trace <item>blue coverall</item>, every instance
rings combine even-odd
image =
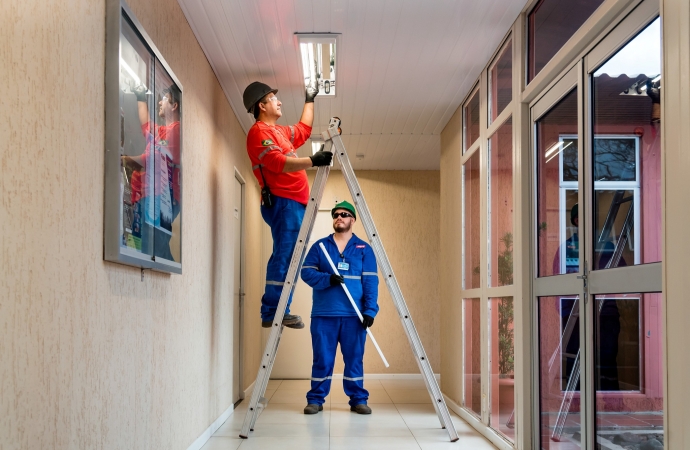
[[[328,253],[338,270],[361,313],[373,317],[378,313],[378,281],[377,268],[375,256],[370,246],[353,234],[342,253],[339,250],[332,235],[317,241],[310,249],[305,259],[301,273],[302,280],[313,288],[313,305],[311,317],[311,328],[313,355],[311,389],[307,394],[307,403],[322,405],[330,391],[336,350],[339,342],[343,354],[344,366],[343,389],[350,398],[349,405],[366,404],[368,399],[368,392],[363,386],[363,359],[366,337],[366,332],[342,287],[330,285],[330,277],[333,271],[319,244],[324,243]]]

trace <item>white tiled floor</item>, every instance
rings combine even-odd
[[[202,450],[272,450],[389,450],[473,450],[496,449],[493,445],[451,411],[454,423],[460,439],[454,443],[450,443],[448,433],[441,428],[423,381],[419,380],[365,380],[365,386],[370,393],[369,404],[373,411],[371,415],[359,415],[349,411],[348,398],[343,391],[341,380],[333,380],[331,394],[327,397],[323,411],[315,415],[304,415],[305,397],[310,385],[309,380],[270,380],[265,393],[270,402],[257,420],[254,430],[246,440],[238,437],[245,417],[248,398],[241,403],[231,416],[209,440]]]

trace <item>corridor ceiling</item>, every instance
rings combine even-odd
[[[317,98],[313,137],[325,130],[331,115],[342,118],[343,139],[354,168],[362,170],[438,170],[440,159],[440,133],[474,84],[483,68],[525,5],[524,0],[178,0],[226,95],[246,133],[255,120],[243,109],[242,92],[251,81],[259,80],[279,90],[278,96],[282,103],[283,116],[279,122],[285,125],[299,121],[304,99],[304,87],[299,48],[295,33],[340,33],[337,54],[337,96],[333,98]],[[299,156],[311,155],[311,147],[308,143],[299,150]]]

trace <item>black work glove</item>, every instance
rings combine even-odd
[[[330,285],[333,286],[337,286],[344,282],[344,278],[342,276],[334,274],[331,274],[330,277]]]
[[[374,320],[374,318],[368,315],[364,314],[363,315],[363,319],[362,324],[365,329],[369,327],[373,326]]]
[[[133,88],[132,91],[135,95],[137,99],[137,101],[142,102],[146,102],[147,100],[146,95],[147,97],[147,89],[143,84],[139,84],[139,85]]]
[[[317,79],[316,81],[311,83],[306,87],[305,96],[305,103],[313,103],[315,98],[319,92],[319,88],[318,81]]]
[[[314,154],[308,157],[311,159],[313,167],[322,166],[326,166],[330,165],[333,156],[332,152],[323,151],[319,151]]]

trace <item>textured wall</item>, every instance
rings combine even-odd
[[[247,307],[256,309],[261,289],[258,257],[250,249],[258,247],[258,196],[244,148],[244,135],[177,3],[173,0],[132,0],[128,2],[184,86],[184,171],[183,276],[147,272],[142,283],[139,270],[103,261],[103,199],[105,2],[75,0],[65,4],[29,0],[1,2],[0,15],[7,20],[0,30],[0,131],[2,202],[0,214],[1,263],[0,296],[0,449],[92,449],[187,448],[230,404],[231,363],[226,356],[231,348],[230,310],[233,255],[231,230],[234,166],[238,167],[247,181]],[[258,323],[247,321],[245,380],[250,383],[258,365]]]
[[[439,372],[441,364],[439,322],[440,318],[439,263],[438,255],[440,247],[439,231],[439,171],[358,171],[356,175],[411,315],[421,339],[434,372]],[[386,369],[374,347],[368,343],[365,355],[365,373],[387,374],[420,372],[384,280],[380,276],[379,299],[379,312],[372,330],[391,367]],[[322,198],[321,207],[332,207],[335,199],[353,201],[341,172],[333,170],[330,175]],[[361,221],[356,221],[353,233],[368,241]],[[338,357],[334,373],[342,373],[342,359]],[[316,172],[309,171],[310,185]]]

